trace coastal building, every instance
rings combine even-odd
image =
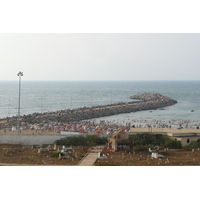
[[[167,135],[171,137],[176,139],[181,142],[182,146],[188,145],[193,141],[200,141],[200,134],[196,133],[168,133]]]
[[[146,133],[153,134],[157,134],[166,135],[176,139],[181,142],[182,146],[188,145],[193,141],[200,141],[200,129],[179,129],[161,128],[153,128],[149,129],[148,127],[146,128],[136,128],[132,127],[130,130],[130,135],[141,134]]]
[[[130,139],[129,138],[130,134],[127,132],[121,131],[117,131],[119,132],[114,132],[112,137],[110,138],[108,138],[108,149],[112,149],[114,151],[121,149],[130,150],[134,149],[133,148],[133,141]]]

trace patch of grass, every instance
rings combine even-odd
[[[50,156],[53,157],[59,157],[59,155],[60,153],[62,157],[64,154],[60,152],[55,152],[57,153],[54,153]]]

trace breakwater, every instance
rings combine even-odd
[[[132,101],[127,103],[118,103],[106,105],[79,108],[70,110],[71,109],[56,111],[57,112],[39,113],[35,113],[28,115],[24,115],[21,119],[21,121],[32,122],[30,123],[45,122],[49,122],[53,121],[62,122],[77,122],[83,120],[87,120],[89,119],[102,117],[114,115],[125,113],[135,112],[145,110],[153,110],[173,105],[177,103],[177,101],[170,98],[157,93],[140,93],[142,94],[137,94],[130,97],[130,99],[134,99],[136,101]],[[13,119],[8,119],[9,121],[13,121]]]

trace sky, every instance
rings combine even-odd
[[[0,80],[16,80],[18,71],[24,72],[23,80],[120,80],[124,81],[131,80],[199,80],[200,66],[199,54],[200,50],[200,34],[196,33],[113,33],[9,33],[0,33],[0,65],[1,67]]]

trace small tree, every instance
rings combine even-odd
[[[183,149],[186,151],[190,151],[194,148],[190,145],[186,145],[182,147],[184,148]]]
[[[58,145],[64,145],[71,146],[69,145],[78,146],[88,146],[86,145],[90,146],[99,145],[103,144],[102,145],[106,144],[107,140],[107,138],[100,138],[99,136],[93,135],[90,135],[86,136],[78,136],[66,137],[56,141],[55,143]]]
[[[159,134],[154,134],[142,133],[144,134],[140,134],[132,135],[131,138],[132,139],[134,140],[134,146],[145,145],[156,145],[163,146],[169,148],[176,148],[174,149],[182,148],[181,143],[175,139],[173,139],[168,136],[163,135]]]
[[[173,139],[169,137],[167,137],[164,143],[164,146],[168,148],[177,149],[183,148],[182,147],[181,142],[179,141],[176,140],[178,139]]]
[[[139,134],[133,135],[130,137],[134,140],[134,144],[135,146],[140,145],[162,145],[166,139],[166,137],[160,134],[154,134],[142,133],[144,134]]]
[[[200,141],[192,141],[190,144],[183,147],[184,149],[185,150],[190,151],[195,148],[200,148]]]

